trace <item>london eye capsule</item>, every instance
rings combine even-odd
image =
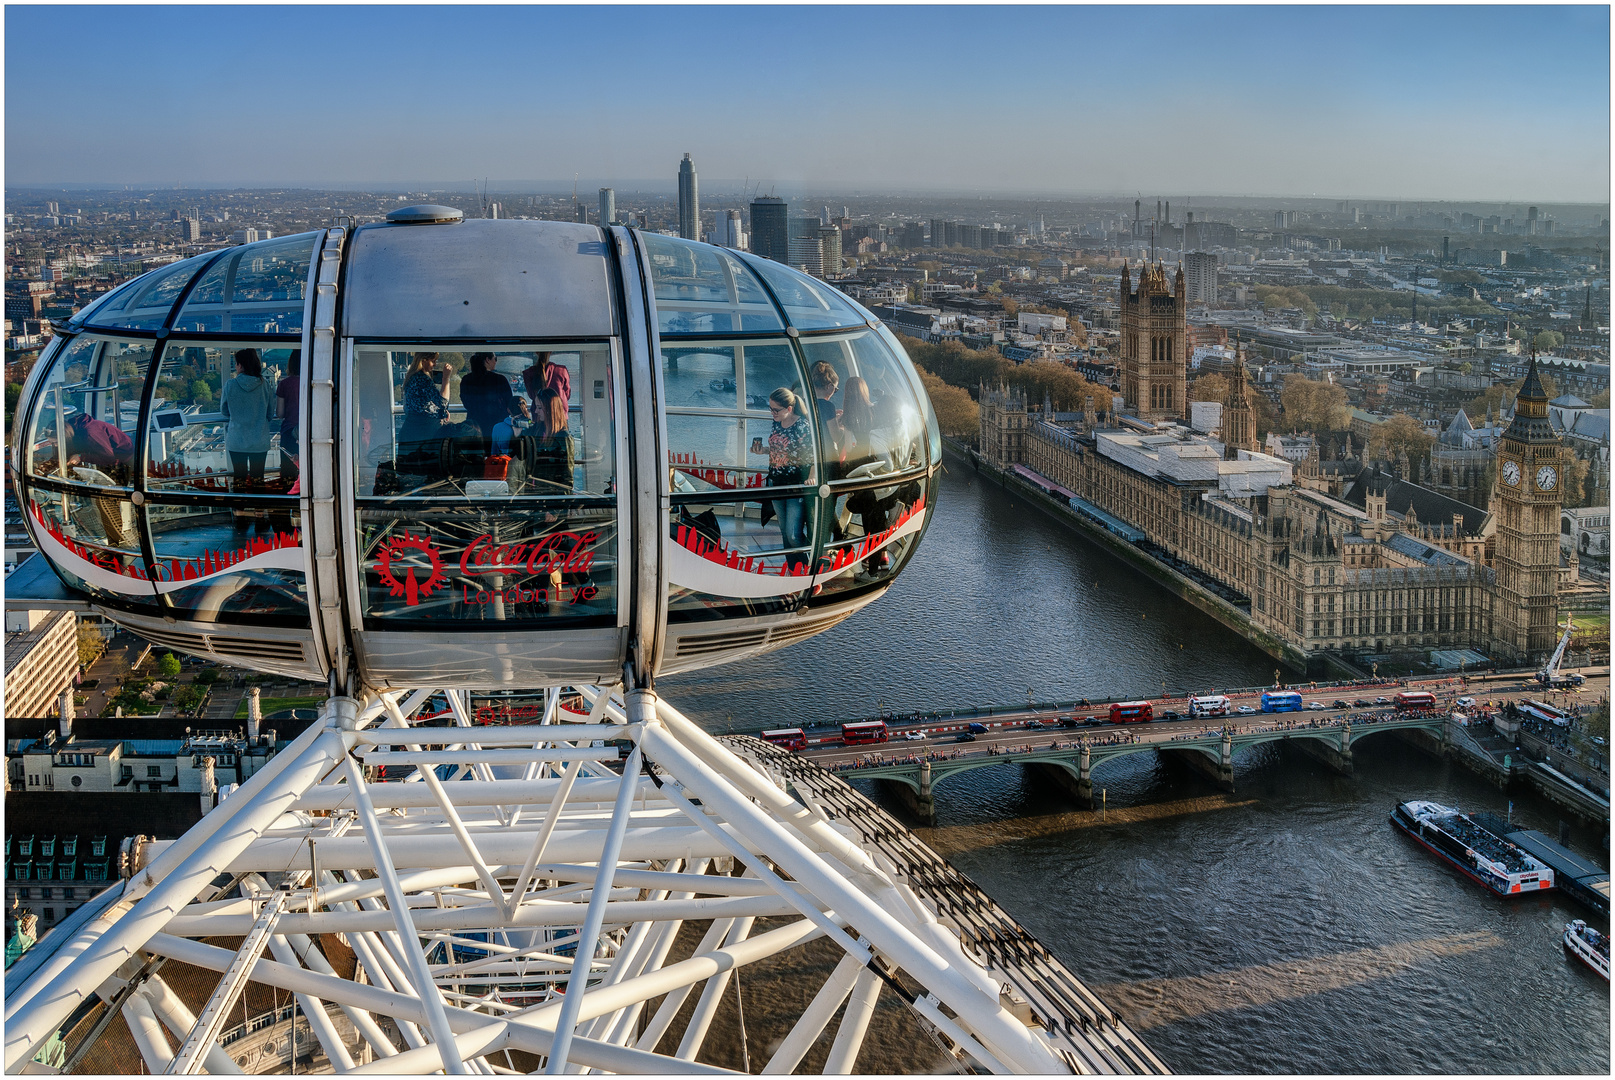
[[[934,503],[941,439],[919,377],[894,337],[865,309],[821,281],[747,253],[627,228],[524,220],[464,220],[457,209],[421,205],[392,212],[385,223],[312,232],[229,248],[162,267],[113,290],[61,327],[23,387],[12,451],[15,484],[31,536],[71,597],[157,644],[262,671],[383,688],[451,683],[476,690],[615,681],[628,663],[639,676],[685,671],[771,650],[831,627],[883,593],[915,551]]]

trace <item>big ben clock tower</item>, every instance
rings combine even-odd
[[[1548,418],[1548,400],[1539,377],[1533,352],[1510,426],[1499,442],[1495,508],[1498,516],[1494,564],[1496,575],[1496,605],[1493,622],[1493,651],[1501,659],[1523,661],[1550,652],[1557,638],[1559,550],[1559,524],[1564,452]]]

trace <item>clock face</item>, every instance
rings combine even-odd
[[[1519,464],[1513,461],[1505,461],[1502,466],[1501,473],[1505,483],[1511,486],[1517,486],[1521,477],[1521,470]]]
[[[1536,484],[1540,490],[1549,491],[1555,488],[1557,481],[1556,470],[1550,466],[1544,466],[1536,473]]]

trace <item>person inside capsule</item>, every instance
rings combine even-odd
[[[567,372],[568,384],[589,388],[570,409],[564,397],[544,381],[544,357],[537,350],[477,348],[482,342],[440,342],[411,345],[356,343],[353,355],[354,458],[359,531],[368,587],[366,618],[458,622],[587,621],[615,617],[616,518],[613,383],[610,344],[595,342],[549,350],[549,369]],[[464,356],[471,370],[456,386],[433,376]],[[521,391],[537,384],[536,403]]]

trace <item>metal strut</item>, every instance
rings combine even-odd
[[[202,1066],[208,1050],[215,1042],[226,1019],[247,983],[253,969],[285,908],[287,893],[277,890],[267,896],[260,914],[236,954],[234,960],[216,987],[197,1023],[166,1070],[169,1075],[195,1075]]]

